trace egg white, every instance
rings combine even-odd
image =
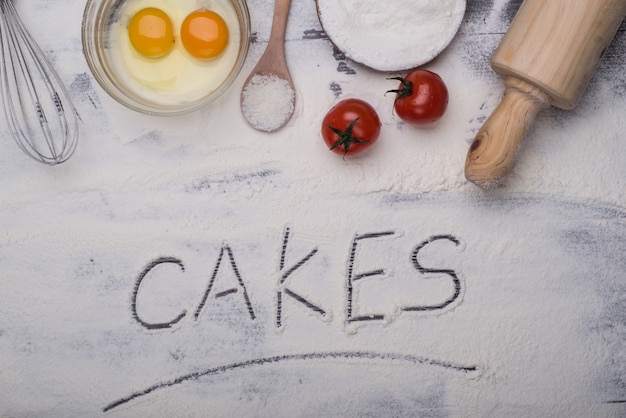
[[[236,12],[229,0],[126,0],[121,7],[117,20],[111,25],[109,42],[111,63],[121,80],[130,91],[143,98],[162,105],[170,105],[194,102],[215,90],[223,83],[235,65],[241,40],[239,36],[240,30]],[[185,17],[192,12],[202,8],[209,9],[221,15],[227,25],[229,32],[229,41],[224,51],[218,56],[209,60],[200,60],[190,55],[185,49],[180,39],[180,28]],[[164,11],[172,21],[175,39],[174,48],[167,56],[156,59],[147,58],[138,53],[132,46],[128,34],[128,22],[135,13],[146,7],[155,7]]]

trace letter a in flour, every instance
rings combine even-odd
[[[247,292],[246,287],[236,263],[231,249],[225,242],[221,249],[207,288],[205,292],[202,300],[195,313],[195,318],[197,319],[203,309],[212,290],[221,267],[224,255],[228,255],[229,265],[236,279],[236,287],[230,288],[219,292],[214,295],[214,299],[220,298],[241,292],[249,315],[252,320],[257,319]]]

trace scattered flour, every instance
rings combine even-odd
[[[398,71],[417,67],[432,60],[451,42],[459,28],[465,12],[466,0],[396,0],[389,2],[382,2],[378,0],[318,0],[317,5],[321,23],[326,33],[333,43],[348,57],[371,68],[384,71]]]
[[[268,75],[254,75],[246,86],[242,92],[242,111],[244,116],[251,126],[259,130],[267,132],[271,132],[276,130],[283,126],[290,118],[294,109],[295,97],[295,93],[288,81],[273,74]]]
[[[31,22],[49,9],[50,19],[41,20],[42,45],[62,67],[84,123],[84,140],[72,160],[51,170],[25,159],[0,126],[0,135],[9,144],[0,156],[0,176],[4,199],[0,201],[0,274],[4,282],[0,298],[0,416],[147,416],[155,418],[177,416],[276,416],[623,416],[624,325],[623,288],[626,188],[625,141],[622,54],[611,54],[578,108],[570,112],[548,109],[537,118],[521,159],[503,188],[485,194],[463,179],[463,162],[472,136],[502,97],[503,83],[485,66],[507,23],[501,12],[484,21],[487,10],[504,2],[476,1],[454,44],[428,67],[443,76],[450,91],[450,107],[439,125],[418,130],[399,122],[384,91],[397,85],[374,71],[341,72],[324,39],[301,39],[304,30],[319,28],[313,2],[303,0],[292,9],[286,50],[294,77],[298,77],[298,104],[305,103],[287,128],[264,137],[240,121],[239,91],[234,89],[202,112],[166,119],[131,113],[98,90],[83,61],[80,45],[68,22],[80,23],[82,9],[72,0],[18,2]],[[319,137],[319,121],[334,99],[361,96],[379,109],[383,127],[380,140],[367,157],[346,161],[329,152]],[[280,91],[259,92],[254,112],[269,125],[288,113],[275,102],[290,95],[279,82],[260,79],[257,91],[274,84]],[[250,2],[255,33],[270,25],[273,0]],[[148,329],[133,318],[133,310],[145,323],[166,323],[167,329]],[[172,261],[156,267],[136,286],[141,273],[159,259]],[[363,10],[373,10],[373,1],[363,0]]]

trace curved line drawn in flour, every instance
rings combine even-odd
[[[413,355],[390,353],[349,351],[345,352],[308,353],[279,355],[254,359],[223,365],[184,375],[168,381],[160,382],[112,402],[103,407],[102,412],[106,413],[129,402],[148,395],[156,391],[170,388],[188,381],[197,380],[203,377],[227,373],[232,371],[288,362],[305,361],[346,360],[370,360],[385,362],[404,362],[414,365],[432,366],[461,373],[474,375],[481,372],[477,366],[457,364]]]

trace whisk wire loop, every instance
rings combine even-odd
[[[78,138],[78,117],[65,86],[19,17],[15,8],[10,0],[0,0],[0,37],[2,57],[1,78],[2,102],[9,129],[21,149],[32,158],[45,164],[54,165],[66,161],[75,151]]]

